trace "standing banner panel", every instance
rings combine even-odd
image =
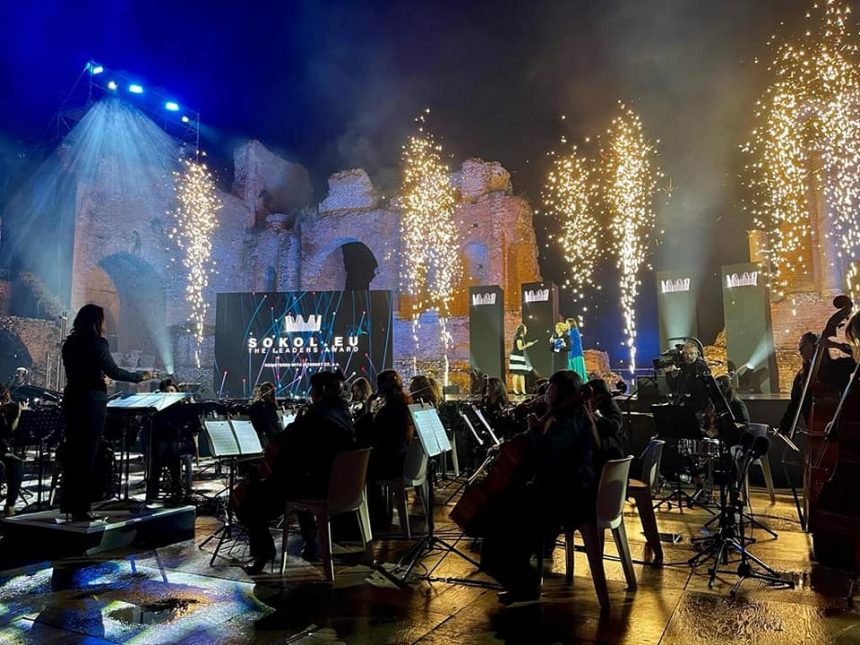
[[[496,377],[504,380],[505,347],[504,318],[504,292],[499,286],[472,286],[469,291],[469,321],[470,367],[490,377]]]
[[[698,288],[697,280],[691,277],[690,272],[668,271],[657,272],[657,295],[660,341],[660,352],[671,348],[674,343],[669,338],[692,337],[698,338],[698,328],[696,300]]]
[[[531,361],[533,368],[543,377],[549,377],[552,373],[552,353],[549,341],[554,329],[555,324],[560,321],[558,286],[551,282],[539,282],[535,283],[523,283],[521,291],[522,321],[527,326],[529,342],[537,339],[538,343],[526,351],[527,359]]]
[[[368,378],[375,389],[377,372],[392,368],[392,336],[393,302],[391,291],[319,291],[313,292],[224,293],[217,295],[215,346],[215,391],[219,397],[249,397],[258,383],[269,381],[275,384],[278,396],[309,396],[311,375],[320,371],[341,369],[349,380],[359,377]]]
[[[776,363],[774,351],[769,292],[765,284],[765,277],[758,264],[745,263],[722,266],[724,316],[728,359],[731,366],[737,370],[738,391],[748,393],[769,393],[778,391]]]

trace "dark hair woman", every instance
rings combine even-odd
[[[63,344],[62,353],[67,383],[64,393],[63,406],[66,423],[66,436],[63,463],[63,496],[61,510],[72,516],[75,521],[91,521],[95,519],[90,513],[94,484],[97,479],[95,464],[97,452],[105,426],[107,397],[106,377],[114,380],[136,383],[153,378],[149,372],[136,373],[123,370],[115,364],[105,337],[105,316],[102,307],[92,304],[82,306],[74,320],[71,332]]]
[[[530,347],[537,343],[537,341],[526,341],[528,331],[526,325],[520,324],[516,329],[509,358],[509,370],[511,374],[512,382],[512,387],[514,395],[523,395],[526,393],[525,386],[525,375],[531,371],[525,352]]]
[[[381,397],[383,404],[375,414],[369,411],[356,421],[356,430],[361,444],[372,447],[368,473],[368,481],[371,485],[368,490],[371,520],[378,528],[386,527],[390,522],[387,505],[380,486],[374,485],[377,481],[402,477],[408,445],[414,434],[414,428],[408,407],[412,400],[409,394],[405,392],[400,375],[395,370],[384,370],[377,375],[377,391],[371,398],[368,403]]]

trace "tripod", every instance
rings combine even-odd
[[[235,473],[238,459],[234,458],[229,460],[229,465],[228,486],[214,497],[218,498],[221,494],[226,494],[227,499],[226,503],[225,520],[222,526],[210,534],[198,547],[200,550],[204,550],[205,546],[213,540],[217,538],[217,544],[210,560],[210,566],[214,566],[215,561],[219,557],[223,557],[220,553],[224,543],[228,540],[234,540],[245,531],[235,520],[229,496],[235,487]]]
[[[423,578],[431,581],[433,574],[447,557],[452,553],[457,555],[477,568],[481,565],[475,560],[457,548],[462,536],[457,538],[453,544],[442,539],[435,534],[435,522],[433,517],[434,499],[434,481],[436,473],[436,459],[431,459],[428,463],[427,487],[426,491],[427,497],[427,535],[420,540],[400,562],[399,565],[407,567],[399,580],[405,583],[416,566],[425,558],[436,552],[442,552],[443,556],[434,565]],[[446,577],[445,582],[455,582],[458,580]],[[469,584],[475,584],[471,580]]]
[[[745,480],[749,467],[756,457],[764,456],[767,449],[767,438],[761,444],[757,443],[747,449],[743,464],[735,478],[730,450],[723,446],[719,462],[720,468],[716,474],[720,480],[720,511],[718,515],[718,529],[715,534],[695,541],[702,550],[687,561],[694,568],[708,562],[713,562],[708,570],[709,576],[708,588],[712,588],[719,570],[720,565],[728,565],[730,554],[735,553],[740,556],[736,573],[739,578],[730,593],[734,597],[745,579],[757,579],[774,586],[794,587],[794,582],[786,579],[760,559],[750,553],[747,548],[748,540],[744,533],[743,513],[745,504],[741,482]],[[765,447],[757,449],[758,444]]]

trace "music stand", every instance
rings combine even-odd
[[[690,407],[668,404],[655,404],[650,407],[653,413],[658,436],[677,447],[679,440],[686,440],[701,441],[703,437],[698,420]],[[683,490],[681,485],[680,472],[677,472],[675,478],[675,487],[669,495],[661,499],[655,506],[655,510],[664,504],[671,505],[673,499],[682,511],[685,502],[690,506],[697,504],[714,515],[713,511]]]
[[[411,404],[409,409],[421,446],[428,458],[427,491],[427,533],[400,562],[401,566],[408,562],[400,580],[405,583],[415,567],[420,561],[435,551],[443,551],[443,556],[423,578],[430,580],[433,573],[449,554],[453,553],[479,568],[479,563],[458,549],[455,545],[463,538],[459,536],[453,545],[435,535],[435,524],[433,516],[434,498],[435,458],[452,449],[449,439],[435,408],[418,404]]]
[[[153,418],[155,414],[164,410],[173,405],[191,397],[191,393],[185,392],[152,392],[148,393],[138,393],[108,401],[107,406],[109,412],[142,416],[148,427],[148,444],[145,456],[144,481],[145,485],[153,475],[158,475],[150,472],[153,437]],[[127,433],[124,427],[121,436],[120,469],[122,473],[124,463],[125,490],[124,501],[130,500],[129,490],[130,486],[130,448],[128,444]]]
[[[14,436],[14,443],[18,446],[26,447],[35,443],[37,447],[37,481],[36,500],[23,508],[21,512],[26,512],[32,509],[40,510],[44,504],[50,506],[50,494],[48,500],[43,500],[43,493],[46,459],[46,444],[58,441],[65,427],[65,421],[61,406],[46,406],[29,409],[23,409]],[[7,500],[6,505],[13,505],[18,500]],[[26,493],[22,487],[21,494]]]
[[[226,492],[227,496],[225,523],[204,540],[199,546],[201,550],[214,539],[218,537],[218,542],[210,560],[210,566],[214,566],[215,561],[220,555],[221,548],[227,539],[233,539],[234,531],[239,528],[234,519],[229,497],[235,486],[235,475],[238,462],[261,457],[264,452],[258,436],[250,420],[206,420],[204,424],[204,433],[212,455],[215,459],[228,464],[228,487],[216,496],[216,498]]]

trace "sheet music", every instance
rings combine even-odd
[[[113,399],[108,402],[107,407],[112,408],[137,409],[149,409],[161,411],[183,400],[191,397],[191,393],[185,392],[154,392],[150,393],[137,393],[123,398]]]
[[[432,419],[427,413],[431,411],[426,409],[420,404],[412,404],[409,407],[419,439],[426,454],[430,457],[436,456],[442,453],[442,447],[439,445],[433,425]]]
[[[442,452],[452,451],[452,447],[446,431],[439,417],[436,408],[430,407],[426,409],[430,419],[436,440]]]
[[[250,420],[232,420],[231,422],[239,449],[239,453],[244,456],[256,455],[264,453],[257,433]]]
[[[480,409],[475,407],[476,406],[471,406],[473,410],[488,432],[495,445],[499,445],[500,443],[493,430],[489,424],[486,420]]]
[[[206,436],[213,456],[217,457],[228,456],[235,456],[240,454],[238,442],[229,421],[205,421]]]

